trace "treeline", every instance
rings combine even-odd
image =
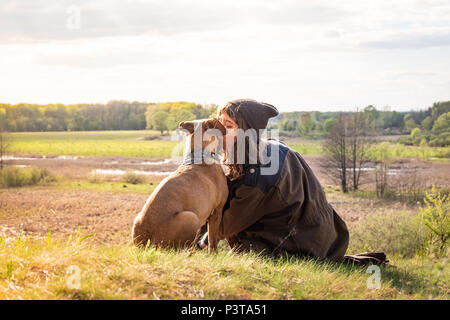
[[[322,112],[315,111],[311,112],[293,112],[283,113],[276,125],[282,134],[290,136],[302,136],[312,138],[319,138],[326,137],[330,131],[336,124],[339,117],[344,116],[344,117],[352,115],[355,112]],[[357,110],[363,113],[368,120],[368,125],[372,128],[377,130],[381,129],[384,134],[399,134],[403,133],[404,125],[404,118],[407,112],[387,111],[381,111],[376,109],[376,107],[370,105],[361,110]]]
[[[22,103],[14,105],[6,104],[0,104],[0,125],[4,130],[12,132],[25,131],[72,131],[95,130],[119,130],[144,129],[146,125],[145,114],[149,103],[118,101],[112,101],[105,104],[75,104],[71,105],[57,104],[40,105],[36,104],[28,104]]]
[[[146,122],[147,124],[146,128],[160,131],[162,135],[166,131],[170,131],[176,129],[181,121],[188,121],[198,119],[204,119],[215,115],[218,107],[216,104],[202,106],[204,105],[188,102],[180,101],[182,102],[171,102],[154,104],[149,106],[146,112]]]
[[[133,130],[150,129],[157,130],[163,133],[177,128],[179,122],[210,117],[216,113],[217,105],[203,105],[186,101],[159,103],[151,103],[120,101],[111,101],[105,104],[75,104],[71,105],[57,104],[42,105],[21,103],[13,105],[9,104],[0,104],[0,130],[12,132],[25,131],[72,131],[95,130]],[[357,111],[362,113],[367,121],[367,126],[376,135],[410,134],[410,137],[402,138],[400,142],[413,145],[450,146],[450,101],[445,102],[437,102],[425,110],[406,112],[401,112],[386,110],[379,110],[371,105]],[[269,127],[279,129],[281,134],[287,136],[300,136],[308,138],[326,138],[341,116],[350,116],[355,112],[315,112],[285,112],[270,121]]]
[[[405,126],[410,133],[410,137],[402,138],[398,141],[407,145],[417,145],[423,146],[427,145],[432,146],[450,146],[450,101],[445,102],[438,102],[424,112],[422,113],[408,113],[405,117]]]
[[[402,139],[401,142],[407,144],[417,144],[437,146],[445,146],[450,145],[450,101],[444,102],[437,102],[425,110],[405,112],[401,112],[386,110],[379,110],[375,107],[370,105],[357,112],[361,112],[366,120],[368,128],[374,134],[379,135],[412,134],[413,136]],[[311,112],[291,112],[283,113],[277,118],[270,122],[271,128],[278,128],[281,134],[287,136],[300,136],[308,138],[323,138],[327,137],[332,129],[338,122],[339,117],[344,117],[351,116],[355,112],[322,112],[315,111]]]
[[[164,103],[163,104],[121,101],[111,101],[106,104],[75,104],[71,105],[57,104],[42,105],[21,103],[13,105],[9,104],[0,104],[0,129],[9,132],[38,131],[73,131],[96,130],[139,130],[143,129],[172,130],[176,121],[198,119],[208,117],[217,106],[203,106],[199,104],[184,102]]]

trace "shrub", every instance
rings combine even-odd
[[[91,183],[99,183],[103,181],[104,179],[103,175],[100,174],[96,172],[92,172],[94,173],[90,173],[88,177],[88,181]]]
[[[446,146],[450,146],[450,132],[444,132],[434,137],[433,137],[430,142],[430,146],[434,146],[438,147],[441,146],[445,147]]]
[[[144,136],[143,140],[147,140],[151,141],[153,140],[157,140],[159,137],[155,135],[147,135],[145,136]]]
[[[414,139],[421,135],[421,130],[418,128],[414,128],[411,132],[410,136]]]
[[[427,253],[432,254],[437,258],[441,258],[447,254],[448,244],[448,239],[450,235],[450,217],[449,213],[450,209],[449,195],[443,195],[433,186],[432,191],[426,194],[424,201],[426,205],[426,207],[422,209],[419,215],[419,219],[423,222],[427,229],[427,231],[424,241],[424,248]]]
[[[402,137],[398,139],[398,142],[405,145],[412,145],[414,144],[412,139],[409,135],[408,137]]]
[[[409,212],[397,212],[391,211],[388,213],[369,216],[355,223],[349,225],[350,235],[349,253],[351,254],[366,251],[382,251],[388,254],[397,254],[406,257],[412,257],[422,249],[423,241],[420,231],[420,225],[417,220],[413,218]]]
[[[56,177],[50,172],[44,168],[33,167],[29,168],[7,167],[0,171],[0,185],[3,187],[19,187],[29,185],[43,184],[52,182],[56,181]]]
[[[126,174],[125,172],[123,179],[125,183],[126,182],[132,184],[140,184],[144,182],[144,178],[143,177],[136,174],[132,171],[131,170],[127,170]]]

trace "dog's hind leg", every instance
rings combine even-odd
[[[164,234],[160,234],[160,240],[160,244],[164,245],[166,244],[171,246],[180,247],[187,246],[193,244],[196,240],[199,234],[200,229],[202,226],[202,221],[199,220],[196,214],[190,211],[182,211],[177,213],[169,219],[163,229],[165,230]]]

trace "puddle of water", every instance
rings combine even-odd
[[[162,161],[147,161],[141,162],[141,165],[159,165],[168,164],[173,162],[173,159],[165,159]]]
[[[414,172],[413,170],[403,169],[388,169],[387,172],[388,175],[391,175],[406,174],[413,172]],[[363,171],[372,172],[376,170],[376,168],[370,167],[364,167],[360,170]],[[347,168],[347,171],[352,171],[352,168]],[[338,169],[339,171],[342,169]]]
[[[3,156],[3,160],[40,160],[43,158],[31,158],[23,157],[7,156]]]
[[[114,175],[123,175],[127,173],[127,171],[118,169],[95,169],[90,173],[93,174]],[[141,175],[148,175],[163,176],[167,176],[171,174],[173,172],[161,171],[147,171],[135,170],[131,170],[134,174]]]
[[[29,157],[5,156],[3,158],[3,160],[19,160],[24,161],[24,160],[28,161],[39,160],[77,160],[81,158],[82,157],[74,156],[64,156],[50,157],[43,155],[45,156]],[[140,162],[140,165],[162,165],[166,164],[173,163],[173,159],[168,158],[161,161],[146,161]],[[108,161],[104,163],[107,164],[119,164],[119,161]],[[124,163],[122,164],[126,164],[128,163]]]
[[[53,159],[62,160],[60,159],[65,160],[76,160],[80,158],[77,156],[59,156]]]
[[[31,157],[23,157],[9,156],[5,156],[4,155],[3,160],[28,160],[26,161],[33,160],[76,160],[80,158],[81,157],[75,156],[66,156],[48,157],[44,155],[45,156]]]
[[[110,165],[117,164],[120,162],[116,161],[107,161],[103,163],[106,165]]]
[[[162,165],[166,164],[173,163],[173,159],[165,159],[161,161],[145,161],[138,163],[141,165],[148,165],[152,166],[153,165]],[[104,164],[109,165],[119,164],[121,162],[117,161],[106,161],[108,162],[104,162]],[[121,164],[125,165],[130,164],[134,164],[136,163],[132,163],[122,162]]]
[[[21,168],[30,167],[30,165],[11,165],[14,167],[20,167]]]

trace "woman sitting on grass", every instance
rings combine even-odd
[[[381,253],[345,256],[349,241],[349,233],[345,223],[327,201],[324,191],[315,175],[302,156],[279,141],[260,139],[259,130],[265,129],[270,118],[278,115],[277,109],[272,105],[249,99],[240,99],[229,102],[218,112],[219,120],[228,130],[223,142],[227,145],[227,139],[232,139],[233,150],[225,153],[228,161],[229,195],[228,202],[224,208],[219,229],[219,236],[226,239],[231,247],[238,251],[254,251],[272,255],[297,255],[336,261],[349,260],[358,263],[384,263],[385,255]],[[264,163],[257,157],[257,161],[250,161],[252,146],[256,146],[259,155],[260,149],[271,158],[273,151],[278,153],[275,170],[269,174],[264,172],[274,163]],[[254,129],[255,135],[249,135],[243,140],[245,153],[244,161],[238,161],[239,140],[234,132],[240,128],[245,132],[250,129]],[[201,248],[206,246],[207,235],[198,243]]]

